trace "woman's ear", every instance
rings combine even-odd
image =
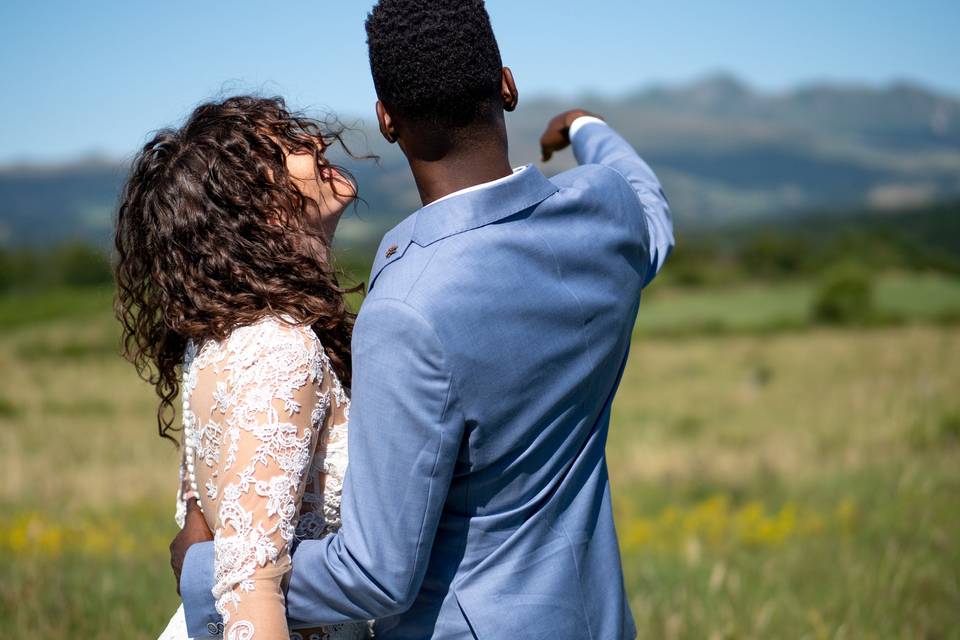
[[[376,104],[376,110],[379,127],[381,134],[388,143],[393,144],[397,142],[397,136],[393,120],[383,103],[378,100]]]
[[[501,97],[503,104],[504,111],[510,112],[514,111],[518,105],[519,96],[512,72],[509,67],[503,67],[502,71],[501,86]]]

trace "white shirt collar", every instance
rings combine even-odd
[[[448,199],[468,193],[492,187],[512,179],[527,169],[532,165],[525,165],[513,169],[513,173],[495,180],[471,186],[446,195],[430,203],[423,208],[425,208]]]

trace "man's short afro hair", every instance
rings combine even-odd
[[[394,115],[458,129],[489,117],[499,103],[502,63],[499,50],[483,0],[380,0],[368,16],[366,23],[371,70],[378,97]]]

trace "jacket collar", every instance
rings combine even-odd
[[[494,223],[537,205],[558,191],[557,187],[551,182],[533,165],[504,180],[490,186],[460,194],[433,203],[416,211],[384,236],[376,256],[369,283],[371,289],[383,268],[402,257],[411,243],[425,247],[441,239]]]

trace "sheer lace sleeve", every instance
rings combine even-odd
[[[348,463],[348,440],[347,435],[350,403],[348,391],[341,384],[328,359],[324,357],[324,379],[320,389],[326,410],[317,448],[302,499],[301,514],[297,529],[297,536],[301,539],[319,539],[337,531],[341,523],[340,511],[343,485]]]
[[[309,329],[290,326],[276,320],[267,320],[252,326],[235,330],[225,343],[204,345],[186,386],[194,385],[191,394],[192,413],[202,418],[197,448],[197,477],[204,513],[215,535],[215,599],[225,623],[224,636],[228,639],[288,637],[282,582],[290,567],[289,547],[297,524],[300,500],[318,437],[318,428],[325,421],[327,406],[319,391],[324,372],[324,360],[317,340]]]

